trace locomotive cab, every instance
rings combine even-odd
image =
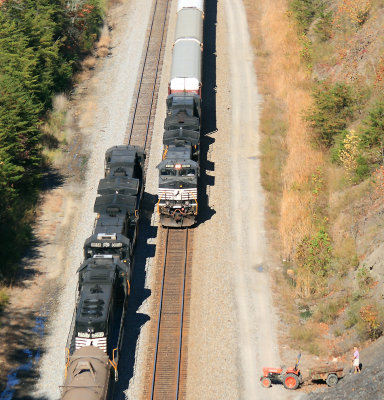
[[[182,155],[187,156],[188,151],[184,148],[176,148],[169,148],[167,158],[158,165],[159,173],[158,206],[158,211],[161,216],[161,223],[165,226],[190,226],[194,224],[197,213],[198,204],[197,201],[197,182],[199,171],[198,163],[186,157],[176,157]]]

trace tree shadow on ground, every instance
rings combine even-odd
[[[4,341],[1,347],[1,357],[4,362],[3,368],[0,373],[0,399],[5,400],[28,399],[32,399],[31,393],[34,385],[39,377],[38,368],[38,364],[43,354],[42,346],[46,317],[39,312],[14,312],[11,318],[6,322],[2,321],[1,330]]]

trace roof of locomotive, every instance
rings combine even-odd
[[[135,178],[131,178],[122,176],[115,177],[110,177],[100,180],[98,188],[97,193],[102,195],[109,194],[114,194],[116,193],[126,195],[135,196],[139,193],[140,180]]]
[[[80,275],[80,278],[82,278],[84,273],[93,269],[115,270],[117,269],[123,273],[129,273],[129,267],[126,263],[115,257],[111,255],[96,255],[91,258],[86,259],[81,265],[77,271]]]
[[[143,158],[143,149],[137,146],[132,146],[118,145],[110,148],[106,151],[105,155],[105,159],[108,164],[110,158],[113,156],[124,156],[128,158],[134,160],[137,156],[139,159]]]
[[[96,221],[96,225],[94,229],[94,233],[96,234],[100,233],[113,234],[118,232],[124,234],[125,225],[126,221],[126,218],[121,216],[110,217],[109,215],[101,215]]]
[[[126,176],[131,178],[135,178],[135,166],[141,165],[139,166],[142,167],[142,163],[144,159],[144,154],[142,149],[136,146],[114,146],[107,150],[105,155],[105,159],[106,167],[111,170],[110,176],[114,176],[112,175]]]
[[[83,271],[82,272],[82,284],[79,297],[76,315],[76,323],[89,324],[97,324],[107,320],[112,293],[116,272],[115,268],[111,266],[92,266]]]
[[[129,247],[131,241],[125,236],[120,233],[115,233],[111,234],[100,232],[99,233],[95,233],[86,239],[84,244],[84,248],[88,247],[105,248],[111,247],[112,248],[125,247]]]
[[[192,38],[196,40],[201,43],[203,42],[203,12],[196,8],[182,8],[178,14],[176,27],[175,34],[175,42],[180,39],[185,38]]]
[[[174,168],[175,164],[181,164],[182,167],[197,167],[197,163],[191,159],[191,146],[179,146],[169,145],[167,153],[165,159],[159,163],[157,167],[158,169],[167,168]]]
[[[94,212],[100,214],[116,215],[119,214],[125,215],[126,213],[130,214],[134,214],[135,212],[138,200],[136,196],[134,196],[119,194],[113,193],[115,194],[107,194],[97,197],[94,204]]]

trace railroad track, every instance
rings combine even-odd
[[[161,69],[162,69],[167,30],[167,22],[170,0],[156,0],[154,3],[152,17],[147,33],[147,45],[143,53],[141,63],[140,74],[136,86],[134,99],[136,99],[131,108],[129,121],[126,132],[124,144],[140,146],[145,150],[149,149],[151,141],[159,89]]]
[[[158,275],[160,283],[156,291],[160,294],[157,297],[158,309],[157,320],[153,322],[151,335],[153,343],[149,350],[151,354],[149,364],[151,368],[147,370],[147,383],[144,393],[145,399],[158,400],[175,400],[185,398],[187,369],[187,348],[188,344],[190,291],[193,231],[186,229],[161,229],[159,237],[160,241],[158,260]]]
[[[170,400],[185,398],[187,366],[187,338],[189,327],[189,315],[191,260],[193,232],[186,229],[165,229],[159,228],[157,255],[156,285],[152,293],[156,300],[158,308],[158,314],[152,317],[151,335],[152,343],[148,348],[147,359],[148,366],[146,384],[144,391],[144,398],[154,400]],[[124,144],[140,146],[148,151],[150,147],[153,129],[160,82],[160,77],[163,61],[167,30],[167,21],[171,0],[155,0],[153,8],[152,20],[147,32],[147,45],[142,57],[140,72],[135,91],[135,100],[131,108],[129,122],[126,131]]]

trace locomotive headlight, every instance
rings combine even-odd
[[[104,336],[104,332],[95,332],[97,333],[93,333],[92,336],[94,338],[99,338]]]

